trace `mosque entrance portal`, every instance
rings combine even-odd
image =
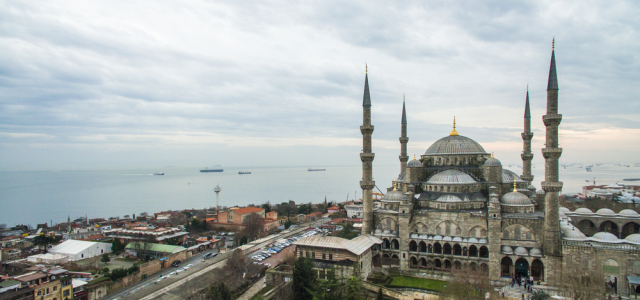
[[[516,260],[515,265],[515,274],[519,275],[522,277],[529,277],[529,264],[527,260],[523,258],[519,258],[521,259]]]

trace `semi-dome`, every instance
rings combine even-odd
[[[393,190],[394,191],[389,191],[383,198],[382,200],[389,201],[397,201],[408,200],[408,199],[401,191]]]
[[[500,161],[492,156],[492,157],[488,159],[484,162],[484,166],[502,166]]]
[[[612,215],[616,213],[610,209],[604,208],[602,208],[598,210],[597,209],[596,214],[607,215]]]
[[[536,194],[539,194],[544,195],[545,193],[546,192],[542,189],[540,189],[536,191]]]
[[[476,183],[476,181],[469,175],[463,172],[458,170],[448,169],[449,170],[442,171],[433,175],[427,182],[427,184],[461,184]]]
[[[509,170],[503,169],[502,172],[502,182],[505,183],[513,183],[515,179],[516,182],[527,182],[522,179],[515,173],[514,172]]]
[[[620,215],[635,216],[639,215],[638,214],[636,211],[629,209],[624,209],[619,212]]]
[[[445,194],[436,199],[436,201],[441,202],[463,202],[463,200],[457,196],[450,194]]]
[[[527,188],[527,189],[532,190],[536,190],[536,187],[534,185],[530,184]]]
[[[541,257],[542,255],[542,251],[540,249],[536,248],[532,248],[529,252],[529,255],[532,256]]]
[[[570,212],[571,210],[565,207],[561,207],[560,206],[559,211],[564,212]]]
[[[590,209],[586,208],[579,208],[574,211],[575,213],[584,214],[591,214],[593,213]]]
[[[571,229],[573,230],[565,230],[564,229],[563,234],[565,238],[581,240],[581,239],[585,239],[586,237],[580,230],[576,229]]]
[[[510,192],[502,196],[501,201],[501,205],[512,206],[525,206],[532,205],[531,201],[530,200],[527,196],[521,193],[517,192]]]
[[[618,241],[618,238],[614,235],[608,232],[599,232],[592,236],[593,240],[594,239],[605,242],[611,242]]]
[[[529,251],[525,250],[527,249],[523,247],[518,247],[514,250],[514,254],[517,255],[521,256],[525,256],[529,255]]]
[[[486,201],[486,199],[483,194],[479,192],[476,192],[471,195],[471,201]]]
[[[407,164],[407,167],[411,168],[414,167],[423,167],[422,163],[418,160],[417,160],[414,155],[414,159],[410,160]]]
[[[456,135],[451,135],[440,139],[429,147],[425,153],[425,155],[448,155],[471,154],[487,154],[481,145],[469,138],[464,136]]]
[[[513,251],[511,247],[507,246],[502,246],[502,253],[505,254],[513,254]]]
[[[633,242],[640,243],[640,234],[631,234],[626,237],[625,240]]]

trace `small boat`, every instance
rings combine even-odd
[[[624,179],[622,180],[624,181],[640,181],[640,178],[626,178]]]
[[[315,169],[309,168],[308,171],[326,171],[326,169]]]
[[[251,174],[251,172],[249,171],[239,171],[238,174]]]
[[[160,172],[156,172],[152,175],[163,175],[165,174]]]

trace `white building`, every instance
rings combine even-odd
[[[48,250],[49,253],[54,254],[62,255],[67,257],[69,261],[75,261],[93,257],[102,255],[102,254],[111,252],[111,244],[107,243],[94,242],[74,240],[68,240]]]
[[[363,218],[363,205],[361,204],[348,204],[350,205],[345,205],[345,208],[347,213],[347,217],[350,218]]]

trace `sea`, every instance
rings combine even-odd
[[[292,200],[298,203],[319,203],[325,200],[338,202],[362,198],[362,192],[359,185],[362,175],[362,166],[337,166],[323,167],[326,171],[307,171],[308,167],[225,167],[222,173],[201,173],[198,168],[187,168],[169,167],[153,169],[121,170],[19,171],[0,171],[0,224],[11,226],[21,224],[30,225],[66,222],[67,218],[75,219],[79,217],[99,218],[120,217],[146,212],[150,214],[166,210],[199,209],[216,206],[215,186],[219,185],[222,190],[219,196],[220,206],[228,206],[270,203],[275,204]],[[597,184],[613,184],[625,178],[640,178],[640,167],[629,167],[612,164],[594,165],[590,173],[584,169],[588,164],[560,167],[560,177],[564,184],[563,193],[572,194],[581,192],[582,186],[593,183],[594,178]],[[374,166],[374,179],[378,188],[383,192],[392,185],[393,179],[398,177],[399,165]],[[544,166],[540,164],[533,167],[534,185],[539,189],[544,177]],[[506,165],[502,166],[519,174],[523,173],[518,164]],[[240,170],[253,172],[245,175],[237,174]],[[166,175],[153,175],[154,172],[164,172]]]

